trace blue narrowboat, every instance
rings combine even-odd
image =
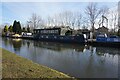
[[[102,35],[104,34],[100,34],[98,35],[97,35],[95,44],[97,45],[104,46],[109,46],[116,47],[120,48],[120,37],[119,37],[115,35],[107,36],[106,34]]]
[[[67,27],[53,27],[55,28],[50,28],[38,29],[34,29],[34,34],[33,35],[35,40],[48,41],[58,42],[73,43],[85,43],[85,39],[83,34],[79,34],[73,35],[73,30]]]
[[[120,37],[119,37],[115,35],[107,36],[105,33],[104,35],[102,34],[98,35],[97,34],[96,42],[120,42]]]

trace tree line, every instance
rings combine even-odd
[[[118,30],[118,22],[117,24],[118,20],[117,22],[118,18],[117,19],[118,14],[117,11],[111,11],[110,13],[110,9],[106,6],[103,5],[102,7],[99,7],[97,3],[93,2],[90,2],[86,7],[84,11],[80,10],[82,11],[66,11],[59,13],[52,15],[54,16],[49,16],[45,19],[44,19],[39,15],[38,15],[35,13],[33,13],[29,20],[29,25],[33,28],[42,28],[50,26],[69,26],[74,29],[75,28],[79,29],[82,28],[90,28],[93,33],[95,30],[95,26],[104,26],[109,28],[110,27],[112,27],[112,31],[116,32],[114,31]],[[112,18],[108,20],[108,22],[102,19],[102,16],[106,17],[108,19],[110,17]],[[109,22],[109,26],[108,25]]]
[[[112,11],[110,14],[109,8],[106,6],[99,7],[97,3],[93,2],[90,2],[86,7],[84,11],[75,11],[77,12],[70,11],[66,11],[59,13],[52,15],[54,16],[49,16],[45,19],[44,19],[39,15],[38,15],[35,13],[33,13],[29,19],[28,19],[26,27],[22,27],[21,29],[21,25],[20,22],[16,22],[15,20],[13,26],[12,31],[16,33],[21,33],[22,31],[25,32],[32,32],[33,29],[38,28],[44,28],[52,26],[54,27],[55,26],[68,26],[72,28],[73,30],[74,28],[81,29],[79,28],[87,29],[89,28],[94,34],[95,30],[95,26],[100,26],[98,27],[104,26],[108,28],[109,28],[110,25],[110,27],[114,27],[111,30],[111,32],[115,33],[116,31],[120,31],[119,27],[118,29],[118,22],[117,24],[118,17],[117,19],[118,13],[114,13],[118,11]],[[109,16],[107,15],[110,15],[111,19],[109,21],[108,19]],[[105,17],[108,20],[106,21],[104,20]],[[108,21],[109,23],[109,27],[108,25]],[[103,17],[104,17],[104,18],[100,18]],[[6,27],[5,29],[7,30]]]
[[[44,19],[39,15],[38,15],[35,13],[33,13],[29,20],[29,24],[33,29],[36,28],[43,28],[51,26],[68,26],[72,28],[72,29],[76,28],[78,29],[83,28],[87,29],[89,28],[94,35],[94,33],[96,28],[94,27],[96,26],[100,27],[104,26],[108,28],[108,30],[110,26],[112,28],[110,32],[113,33],[117,32],[118,30],[119,32],[118,25],[118,20],[117,22],[118,18],[117,19],[118,15],[117,11],[111,11],[110,13],[110,9],[106,6],[99,7],[97,3],[93,2],[90,2],[86,7],[84,11],[75,11],[77,12],[70,11],[66,11],[59,13],[52,15],[54,16],[49,16],[45,19]],[[110,17],[112,18],[108,20],[109,17]]]
[[[7,34],[8,33],[12,34],[11,33],[17,34],[21,34],[21,32],[31,32],[29,25],[26,29],[26,27],[21,27],[21,26],[20,22],[15,20],[12,27],[12,25],[9,25],[11,26],[5,25],[3,31],[2,30],[3,35]]]

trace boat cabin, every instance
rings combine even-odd
[[[38,34],[41,35],[64,35],[62,36],[67,35],[72,35],[72,30],[70,28],[66,27],[59,28],[55,27],[57,28],[53,27],[55,28],[51,28],[41,29],[34,29],[34,35]]]

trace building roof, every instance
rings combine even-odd
[[[108,31],[108,28],[104,26],[101,27],[95,30],[103,29],[107,29]]]

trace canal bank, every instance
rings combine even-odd
[[[40,65],[32,62],[32,61],[29,60],[16,55],[16,54],[10,52],[4,49],[2,49],[0,47],[0,51],[2,50],[2,68],[3,66],[2,71],[2,77],[5,78],[72,78],[70,77],[69,76],[65,74],[49,68],[45,66]]]

